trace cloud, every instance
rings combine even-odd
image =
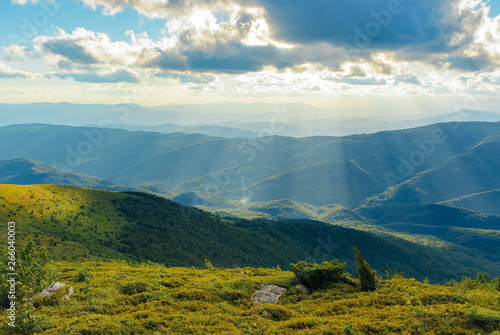
[[[359,66],[357,65],[355,65],[350,67],[350,71],[351,71],[349,75],[347,76],[352,77],[366,77],[367,75],[365,71]]]
[[[4,47],[2,48],[4,53],[7,55],[6,60],[13,62],[14,61],[23,61],[27,56],[31,56],[32,54],[30,50],[24,46],[14,45],[10,45],[12,46]]]
[[[62,72],[51,73],[46,76],[49,77],[57,77],[63,79],[70,78],[78,82],[97,83],[140,83],[140,79],[137,73],[125,68],[121,68],[115,69],[109,72]]]
[[[35,74],[34,74],[30,72],[22,71],[13,69],[9,66],[0,62],[0,78],[35,78],[39,76]]]
[[[181,83],[207,84],[213,82],[217,79],[217,77],[211,74],[200,74],[192,75],[194,74],[173,73],[157,73],[156,75],[157,77],[170,78],[177,80]]]
[[[136,0],[80,0],[86,5],[95,10],[100,7],[102,8],[105,15],[114,15],[117,13],[122,12],[124,7],[130,7],[135,9],[139,13],[150,18],[166,18],[172,16],[181,16],[189,13],[196,8],[216,8],[231,3],[230,1],[220,0]],[[27,1],[25,0],[16,0],[19,1]]]
[[[12,2],[12,3],[20,5],[24,5],[31,2],[32,3],[38,3],[38,0],[11,0]]]
[[[406,73],[401,75],[395,76],[395,84],[404,83],[416,85],[421,85],[422,83],[418,77],[415,73]]]

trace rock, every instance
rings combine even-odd
[[[305,285],[300,284],[295,287],[300,290],[302,293],[307,294],[308,294],[308,290],[307,287],[303,286]]]
[[[281,294],[287,291],[287,289],[276,285],[261,285],[259,290],[254,292],[252,296],[252,301],[255,303],[275,303],[278,301]]]
[[[59,282],[55,282],[57,283],[52,284],[43,291],[42,292],[36,299],[39,299],[52,296],[54,294],[60,289],[66,286],[67,285]],[[71,287],[69,287],[68,293],[64,295],[63,300],[65,300],[71,298],[72,294],[74,293],[74,289]]]
[[[50,285],[40,294],[40,298],[49,297],[55,293],[55,292],[61,288],[66,286],[67,285],[59,282],[57,282],[55,283]]]
[[[69,291],[63,298],[63,300],[65,300],[71,298],[72,294],[74,293],[74,289],[71,287],[70,286]]]

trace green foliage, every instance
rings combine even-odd
[[[475,281],[479,284],[489,284],[491,281],[490,276],[485,273],[478,273],[477,277]]]
[[[498,277],[493,280],[493,284],[496,290],[499,291],[500,291],[500,277]]]
[[[209,261],[206,258],[205,260],[205,268],[209,270],[213,270],[214,268],[213,264]]]
[[[346,277],[345,271],[346,263],[340,263],[337,259],[332,261],[324,261],[320,264],[316,264],[300,261],[295,264],[290,264],[290,269],[296,276],[297,280],[308,288],[313,290],[325,288],[337,283],[343,282]]]
[[[73,280],[80,283],[81,282],[88,282],[92,276],[92,273],[90,269],[82,267],[79,267],[76,273],[73,277]]]
[[[479,310],[473,309],[467,315],[470,322],[481,327],[485,329],[492,330],[498,330],[500,327],[500,312],[487,309],[483,309]]]
[[[292,282],[295,277],[291,272],[268,269],[247,268],[243,269],[212,269],[169,268],[153,263],[132,266],[122,262],[93,263],[60,263],[61,273],[59,281],[75,289],[72,299],[61,301],[59,297],[67,291],[61,290],[56,297],[42,302],[35,315],[35,320],[38,325],[36,332],[43,335],[120,334],[124,335],[183,334],[263,334],[267,335],[318,334],[491,334],[498,329],[500,293],[491,284],[469,290],[458,287],[425,284],[415,280],[396,276],[388,280],[380,280],[378,291],[367,294],[348,284],[339,283],[307,295],[299,293]],[[251,295],[261,284],[265,285],[279,283],[289,289],[276,304],[253,304],[250,299]],[[83,282],[77,281],[79,269],[88,269],[93,275]],[[7,326],[3,322],[0,326],[0,334],[7,334]],[[5,312],[0,312],[0,318],[5,318]],[[250,276],[245,273],[251,271],[254,275]]]
[[[353,330],[352,329],[349,325],[346,325],[344,328],[344,335],[355,335],[358,333]]]
[[[23,249],[19,248],[16,259],[16,280],[15,305],[17,310],[15,323],[16,327],[12,329],[7,327],[9,332],[13,330],[15,334],[32,334],[40,327],[39,318],[36,314],[36,306],[40,305],[38,294],[52,283],[57,274],[48,266],[47,251],[42,247],[37,246],[33,241],[29,241]],[[3,271],[2,279],[6,278]],[[4,300],[5,306],[7,306],[7,302]],[[50,305],[50,301],[45,302]]]
[[[360,251],[355,247],[353,248],[356,262],[358,265],[358,269],[360,285],[362,291],[374,291],[377,286],[377,278],[376,273],[364,259]]]

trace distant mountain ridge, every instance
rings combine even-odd
[[[224,138],[199,134],[131,132],[118,129],[110,130],[95,128],[41,125],[21,125],[0,127],[0,159],[14,159],[24,157],[63,168],[69,171],[92,176],[124,185],[152,185],[179,193],[194,192],[217,195],[234,201],[253,202],[289,199],[317,206],[337,204],[354,209],[364,204],[372,206],[386,204],[432,204],[500,189],[500,160],[497,154],[500,149],[500,123],[465,122],[439,124],[411,129],[341,137],[319,137],[297,138],[273,136],[260,139]],[[482,208],[487,213],[495,213],[495,209]]]
[[[118,104],[114,105],[96,104],[45,103],[34,103],[30,104],[0,104],[1,121],[0,126],[31,123],[42,123],[82,127],[91,126],[102,126],[137,131],[174,132],[197,133],[220,137],[258,137],[274,135],[297,137],[324,136],[343,136],[391,130],[405,129],[446,122],[467,122],[471,121],[492,122],[500,121],[500,113],[472,110],[463,110],[439,115],[402,117],[397,115],[380,117],[376,119],[368,117],[356,118],[335,110],[320,108],[305,104],[295,103],[276,104],[256,103],[226,103],[191,105],[177,105],[146,107],[135,104]]]

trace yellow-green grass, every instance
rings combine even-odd
[[[306,295],[294,289],[293,274],[277,269],[248,268],[236,269],[207,269],[169,268],[151,263],[138,266],[131,266],[124,262],[103,263],[91,262],[78,264],[65,262],[57,264],[60,270],[60,281],[74,288],[76,292],[70,300],[45,302],[37,311],[38,317],[38,334],[272,334],[345,334],[347,327],[355,334],[493,334],[500,327],[499,292],[490,284],[469,288],[465,283],[452,286],[433,285],[399,277],[381,281],[379,290],[370,293],[360,292],[356,287],[340,284],[336,287]],[[280,299],[279,304],[255,304],[251,302],[251,294],[262,284],[278,284],[290,289]],[[78,275],[91,272],[87,282]]]

